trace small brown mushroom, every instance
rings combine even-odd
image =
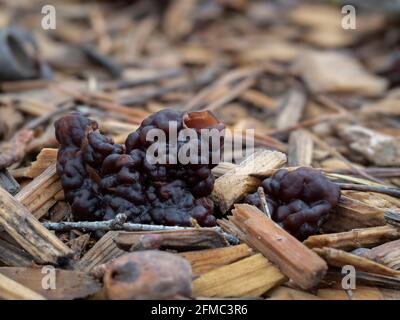
[[[200,111],[196,112],[192,112],[186,113],[183,116],[183,123],[185,128],[189,128],[198,130],[205,129],[210,129],[215,128],[219,130],[220,130],[224,129],[224,125],[216,118],[212,112],[208,111]]]
[[[115,260],[107,267],[103,278],[104,284],[104,294],[107,299],[114,300],[155,299],[167,299],[179,296],[183,296],[190,297],[192,289],[192,274],[191,267],[188,261],[183,258],[171,253],[153,250],[125,254]]]

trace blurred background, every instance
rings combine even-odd
[[[237,128],[256,128],[256,144],[285,151],[291,134],[299,128],[305,128],[346,157],[359,164],[396,165],[398,161],[382,161],[362,151],[363,147],[354,148],[353,142],[367,133],[347,128],[352,124],[392,138],[399,135],[400,95],[398,89],[400,82],[400,32],[399,23],[400,1],[306,1],[294,0],[272,1],[228,0],[78,1],[10,1],[0,1],[0,138],[6,142],[22,127],[36,119],[48,119],[33,127],[35,138],[27,149],[33,156],[44,147],[56,147],[52,121],[63,113],[75,109],[88,114],[101,122],[103,130],[121,143],[147,114],[168,107],[189,110],[211,109],[228,125]],[[323,152],[312,159],[317,167],[332,165],[331,158]],[[51,26],[49,12],[41,9],[50,4],[55,8],[55,29],[43,30],[43,25]],[[342,12],[343,5],[351,3],[355,9],[354,17]],[[335,166],[341,166],[341,160],[335,157]],[[352,26],[356,28],[345,29],[343,24]]]

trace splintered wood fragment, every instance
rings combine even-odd
[[[199,250],[223,247],[227,247],[228,243],[222,234],[216,230],[204,229],[195,229],[191,230],[177,230],[153,232],[120,232],[114,240],[119,248],[128,251],[164,249],[168,249],[180,251]]]
[[[242,232],[239,237],[251,247],[259,251],[268,259],[277,265],[281,271],[303,289],[308,289],[313,287],[318,284],[327,271],[327,264],[311,250],[279,226],[254,206],[243,204],[236,204],[234,210],[232,210],[233,215],[229,217],[230,221]]]
[[[313,154],[313,140],[309,134],[303,128],[298,130],[294,131],[290,134],[289,140],[288,161],[288,165],[293,167],[300,166],[311,166]]]
[[[37,293],[17,282],[1,274],[0,275],[0,300],[4,299],[5,300],[46,300],[43,296]]]
[[[304,244],[310,248],[315,248],[328,247],[345,250],[346,251],[358,248],[370,248],[389,241],[399,239],[400,237],[400,230],[397,228],[388,225],[386,226],[358,229],[351,230],[346,232],[326,234],[310,236],[309,238],[304,241]]]
[[[11,194],[14,195],[20,190],[20,186],[16,180],[14,178],[8,171],[7,169],[4,169],[0,171],[0,186]]]
[[[223,213],[227,212],[232,206],[236,202],[242,199],[246,194],[255,190],[259,185],[261,181],[252,175],[266,175],[270,174],[272,170],[282,167],[286,161],[286,155],[280,152],[265,150],[257,151],[247,158],[240,164],[236,167],[217,179],[215,182],[212,197]]]
[[[240,245],[232,246],[221,248],[202,250],[180,253],[178,254],[185,258],[190,262],[192,267],[192,271],[194,275],[198,276],[210,271],[229,264],[247,257],[252,254],[252,249],[245,244]]]
[[[336,267],[342,267],[345,265],[350,265],[354,266],[357,271],[361,271],[376,274],[395,277],[400,277],[400,271],[395,270],[366,258],[362,257],[346,252],[342,250],[331,248],[326,247],[322,248],[314,248],[313,250],[326,260],[329,265]]]
[[[24,251],[17,247],[5,241],[0,239],[0,262],[7,266],[14,267],[25,267],[31,265],[33,261],[32,257]]]
[[[373,248],[366,253],[365,257],[377,262],[385,265],[393,269],[400,269],[400,240],[396,240],[394,241],[388,242],[379,246]]]
[[[357,286],[355,290],[351,290],[352,295],[351,300],[384,300],[385,298],[381,291],[377,288],[371,287]],[[342,289],[337,289],[326,288],[317,290],[317,296],[323,299],[330,300],[350,300],[348,293]]]
[[[47,273],[43,273],[41,268],[27,268],[5,267],[0,267],[0,274],[13,280],[48,299],[55,300],[67,300],[84,298],[97,292],[101,289],[99,282],[93,277],[85,273],[76,271],[57,269],[48,269]],[[55,289],[49,289],[43,286],[43,282],[44,276],[49,274],[54,271]]]
[[[36,161],[32,162],[32,163],[29,169],[26,173],[26,176],[30,178],[34,178],[38,176],[42,173],[49,167],[55,164],[56,164],[57,159],[58,149],[48,148],[43,148],[38,155]]]
[[[354,229],[380,226],[384,226],[386,222],[384,215],[384,211],[378,208],[370,206],[364,203],[342,195],[335,211],[329,215],[328,220],[323,224],[322,228],[325,233],[334,232],[342,232]]]
[[[30,254],[37,263],[47,263],[58,264],[66,261],[66,259],[72,255],[72,251],[59,239],[42,225],[29,211],[26,207],[21,204],[17,199],[13,197],[4,189],[0,188],[0,226],[24,249]]]
[[[260,296],[270,289],[283,283],[287,280],[283,274],[264,257],[260,253],[233,263],[219,268],[206,273],[193,281],[193,297],[247,297]]]
[[[303,113],[304,108],[307,100],[305,95],[303,91],[296,89],[292,89],[288,94],[285,101],[281,111],[278,116],[276,122],[276,128],[280,130],[281,129],[285,129],[294,125],[298,123]]]
[[[34,179],[27,185],[15,196],[16,200],[17,200],[28,208],[36,218],[42,217],[48,210],[52,206],[57,202],[55,197],[62,189],[61,182],[56,172],[56,168],[55,164],[48,166],[48,168]]]
[[[101,264],[105,263],[122,255],[126,253],[124,250],[119,249],[117,245],[114,240],[118,236],[119,232],[115,231],[109,231],[81,258],[79,262],[75,267],[75,269],[85,272],[89,272],[95,267]]]
[[[283,286],[280,286],[268,292],[268,298],[272,300],[322,300],[322,298],[304,291],[294,289]]]

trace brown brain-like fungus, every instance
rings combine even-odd
[[[173,159],[175,153],[168,151],[172,149],[169,137],[169,124],[174,121],[177,132],[190,128],[195,129],[195,140],[200,148],[205,142],[200,133],[200,129],[213,129],[223,133],[224,126],[209,112],[185,113],[173,110],[165,109],[147,117],[136,131],[129,135],[124,145],[116,144],[109,138],[100,133],[97,123],[78,113],[72,113],[60,119],[55,123],[56,137],[60,145],[57,164],[57,171],[60,176],[66,199],[71,205],[74,220],[111,220],[119,213],[125,213],[129,221],[137,223],[190,226],[194,218],[201,226],[214,226],[216,221],[213,215],[214,203],[207,197],[213,190],[214,178],[210,171],[215,164],[209,161],[201,162],[200,152],[196,163],[192,161],[187,164],[182,164],[178,161],[174,162],[169,160],[163,164],[149,161],[146,151],[157,141],[148,141],[147,133],[152,129],[161,129],[165,134],[167,155],[171,154]],[[185,145],[185,141],[178,141],[176,149],[177,153]],[[216,151],[210,147],[207,157],[211,158],[212,153]]]
[[[273,176],[266,179],[261,184],[266,195],[267,204],[270,211],[272,219],[293,235],[300,240],[304,240],[309,236],[318,233],[320,227],[326,219],[330,211],[337,205],[340,198],[340,190],[339,186],[331,182],[316,170],[310,168],[302,167],[292,171],[282,169],[276,172]],[[263,208],[257,192],[249,195],[244,199],[244,202],[254,205],[261,209]]]

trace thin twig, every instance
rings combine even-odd
[[[371,192],[381,193],[384,194],[398,198],[400,198],[400,189],[396,188],[383,187],[377,186],[372,186],[356,184],[346,183],[337,183],[343,191],[344,190],[353,190]]]
[[[268,204],[266,200],[266,198],[264,190],[262,187],[259,187],[257,190],[257,192],[261,202],[263,211],[270,219],[271,217],[271,215]]]
[[[50,230],[57,231],[69,231],[73,230],[90,231],[156,231],[179,230],[194,230],[198,228],[190,227],[169,226],[159,225],[151,225],[131,223],[125,223],[126,218],[125,214],[118,214],[115,219],[104,221],[97,221],[93,222],[89,221],[71,222],[47,222],[43,223],[44,227]],[[234,236],[230,234],[223,232],[220,227],[213,227],[211,228],[205,228],[207,229],[214,230],[223,234],[223,235],[230,244],[238,244],[239,240]]]

